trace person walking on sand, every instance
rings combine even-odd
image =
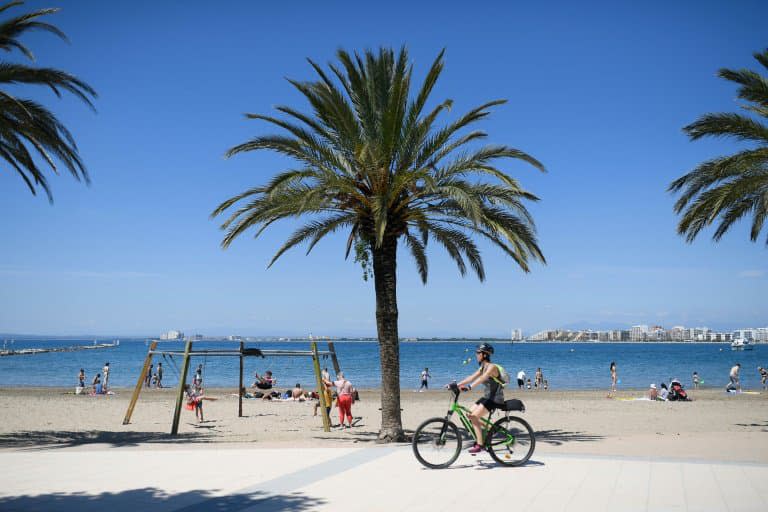
[[[110,362],[106,362],[102,370],[103,376],[103,386],[104,390],[108,390],[109,386]]]
[[[763,390],[767,390],[767,386],[766,382],[768,379],[768,370],[762,367],[758,367],[758,371],[760,375],[761,378],[761,382]]]
[[[518,387],[521,391],[525,389],[525,383],[526,375],[524,371],[525,370],[520,370],[517,375],[517,381]]]
[[[163,388],[162,384],[163,372],[162,362],[159,362],[158,365],[156,372],[156,388]]]
[[[539,367],[536,372],[535,375],[535,388],[540,390],[543,386],[543,374],[541,368]]]
[[[421,384],[419,389],[419,393],[423,391],[423,389],[427,389],[428,391],[428,381],[431,376],[429,372],[429,369],[425,367],[425,368],[421,373]]]
[[[698,373],[695,371],[694,370],[692,377],[693,385],[694,389],[699,389],[700,380],[699,377]]]
[[[618,380],[617,373],[617,367],[615,361],[612,361],[610,365],[611,385],[611,390],[608,396],[610,397],[614,396],[617,391],[617,384]]]
[[[85,387],[85,384],[86,376],[83,368],[81,368],[78,375],[78,387],[83,388]]]
[[[150,364],[150,365],[147,372],[145,376],[145,387],[149,388],[151,385],[152,378],[153,372],[153,364]]]
[[[736,363],[736,365],[731,368],[729,375],[729,383],[726,387],[726,391],[740,391],[741,389],[740,383],[739,381],[740,363]]]
[[[337,391],[337,406],[339,411],[340,427],[343,428],[351,428],[353,419],[351,411],[353,400],[354,388],[350,381],[346,379],[343,372],[338,372],[336,380],[332,382],[328,381],[324,381],[326,386],[335,386]],[[347,419],[348,425],[344,425],[345,418]]]

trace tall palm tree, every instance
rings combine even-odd
[[[721,69],[718,76],[739,84],[738,97],[748,103],[742,107],[753,116],[735,113],[708,113],[683,129],[693,141],[705,137],[727,137],[750,143],[750,147],[731,155],[719,157],[702,163],[692,171],[671,183],[668,190],[672,192],[684,191],[673,207],[676,213],[683,213],[677,231],[691,243],[705,226],[719,223],[712,237],[717,242],[736,221],[747,215],[753,216],[750,237],[754,243],[759,237],[768,213],[768,127],[763,120],[768,117],[768,78],[748,69],[735,70]],[[754,57],[764,68],[768,69],[768,48],[760,53],[755,53]]]
[[[23,180],[34,196],[41,187],[52,203],[51,189],[41,167],[48,167],[58,175],[57,160],[77,179],[89,182],[89,177],[72,135],[55,115],[37,102],[16,97],[8,91],[0,90],[0,156]],[[63,90],[69,92],[93,108],[91,98],[96,98],[96,92],[85,82],[66,72],[54,68],[34,67],[14,62],[0,61],[0,85],[25,84],[48,86],[59,98]],[[28,31],[45,31],[66,40],[66,35],[53,25],[40,21],[41,17],[55,13],[58,9],[48,8],[20,15],[6,20],[0,24],[0,49],[10,52],[17,49],[29,60],[34,61],[33,53],[18,39]],[[0,14],[23,3],[18,0],[0,6]]]
[[[410,93],[412,70],[405,47],[398,52],[383,48],[376,53],[370,50],[361,55],[338,51],[339,64],[329,64],[330,74],[310,60],[319,80],[308,82],[288,80],[311,104],[311,114],[286,106],[275,107],[284,118],[247,113],[247,118],[265,121],[285,130],[288,134],[259,136],[228,150],[227,157],[248,151],[269,150],[289,156],[297,167],[277,173],[269,182],[226,200],[212,214],[212,218],[232,209],[221,227],[227,231],[221,245],[226,248],[239,236],[254,227],[257,236],[277,220],[305,216],[308,222],[293,233],[272,258],[270,266],[287,250],[306,241],[308,253],[326,234],[347,229],[346,256],[354,246],[359,260],[371,262],[376,298],[376,318],[380,352],[382,420],[379,438],[384,441],[401,440],[403,436],[400,409],[398,310],[396,294],[397,249],[401,240],[412,254],[422,281],[426,284],[428,271],[426,250],[429,239],[442,246],[465,275],[468,263],[481,281],[486,277],[480,253],[469,234],[479,235],[509,255],[527,273],[530,260],[545,261],[536,241],[534,223],[523,202],[538,198],[521,188],[518,182],[497,168],[495,161],[516,158],[543,170],[542,164],[522,151],[501,145],[472,146],[487,136],[483,131],[462,132],[466,127],[488,116],[490,108],[505,102],[500,99],[483,104],[442,127],[434,126],[437,117],[452,106],[448,99],[427,110],[425,106],[443,67],[443,51],[438,55],[415,96]]]

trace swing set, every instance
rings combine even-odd
[[[171,429],[171,436],[177,436],[181,412],[184,400],[184,394],[191,356],[203,356],[204,365],[208,357],[239,357],[238,417],[242,417],[243,395],[242,397],[244,357],[311,357],[316,380],[324,431],[330,432],[330,419],[326,408],[332,404],[326,404],[320,367],[320,357],[326,358],[330,356],[336,373],[340,373],[340,368],[333,342],[327,342],[327,350],[319,351],[315,341],[310,342],[310,350],[263,350],[256,348],[246,348],[242,341],[239,345],[239,349],[216,349],[192,350],[192,341],[187,341],[184,351],[175,350],[157,350],[158,341],[154,340],[149,344],[149,349],[122,423],[124,425],[129,424],[153,357],[157,355],[162,357],[164,361],[170,360],[174,369],[179,375],[179,381],[175,406]],[[183,356],[180,370],[174,361],[173,356]]]

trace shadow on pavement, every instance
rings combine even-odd
[[[556,429],[550,430],[541,430],[535,432],[536,443],[545,443],[553,445],[561,445],[570,442],[592,442],[602,440],[605,436],[583,433],[585,432],[573,432]]]
[[[72,493],[73,494],[60,493],[6,497],[0,498],[0,510],[67,512],[76,511],[80,512],[103,511],[117,512],[142,510],[148,512],[159,510],[170,512],[191,512],[257,510],[274,512],[303,511],[310,510],[325,504],[325,500],[297,493],[272,495],[260,491],[216,497],[212,492],[198,490],[168,494],[157,488],[142,488],[113,493],[107,492],[96,494]]]
[[[183,433],[176,436],[158,432],[136,432],[132,431],[122,432],[98,431],[50,431],[22,431],[0,434],[0,448],[57,449],[92,444],[109,444],[115,447],[135,446],[140,443],[167,443],[210,442],[215,438],[204,433]]]
[[[767,431],[765,430],[768,426],[768,421],[762,421],[764,422],[756,423],[739,423],[735,424],[735,426],[751,428],[755,428],[762,429],[763,432]]]
[[[521,468],[538,466],[542,466],[546,465],[542,461],[530,460],[520,466],[507,466],[498,463],[492,460],[488,460],[478,459],[472,463],[458,464],[454,464],[443,470],[460,469],[468,469],[483,470],[501,468],[506,468],[510,470],[517,468]],[[433,471],[428,468],[423,468],[424,470]]]

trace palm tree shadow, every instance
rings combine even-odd
[[[189,433],[182,433],[175,436],[166,433],[154,432],[136,432],[132,431],[122,432],[96,431],[51,431],[22,431],[0,434],[0,448],[17,448],[33,450],[58,449],[93,444],[108,444],[114,447],[120,447],[135,446],[141,443],[157,443],[168,444],[196,442],[214,442],[214,437],[209,434],[193,432]]]
[[[262,491],[216,496],[213,491],[194,490],[169,494],[161,489],[148,487],[117,492],[105,492],[98,494],[74,493],[57,493],[4,497],[0,497],[0,510],[42,510],[54,512],[67,512],[75,510],[83,512],[110,510],[120,511],[140,507],[143,511],[150,512],[157,510],[180,512],[203,512],[220,510],[233,511],[242,510],[280,512],[312,510],[327,503],[325,500],[296,492],[288,494],[270,494]]]
[[[344,435],[339,437],[328,435],[321,435],[313,436],[313,439],[339,441],[353,443],[379,443],[379,432],[373,431],[365,431],[353,429],[343,430],[333,430],[337,432],[344,433]],[[401,443],[386,443],[394,446],[410,444],[413,432],[413,431],[405,429],[404,432],[407,440]]]

